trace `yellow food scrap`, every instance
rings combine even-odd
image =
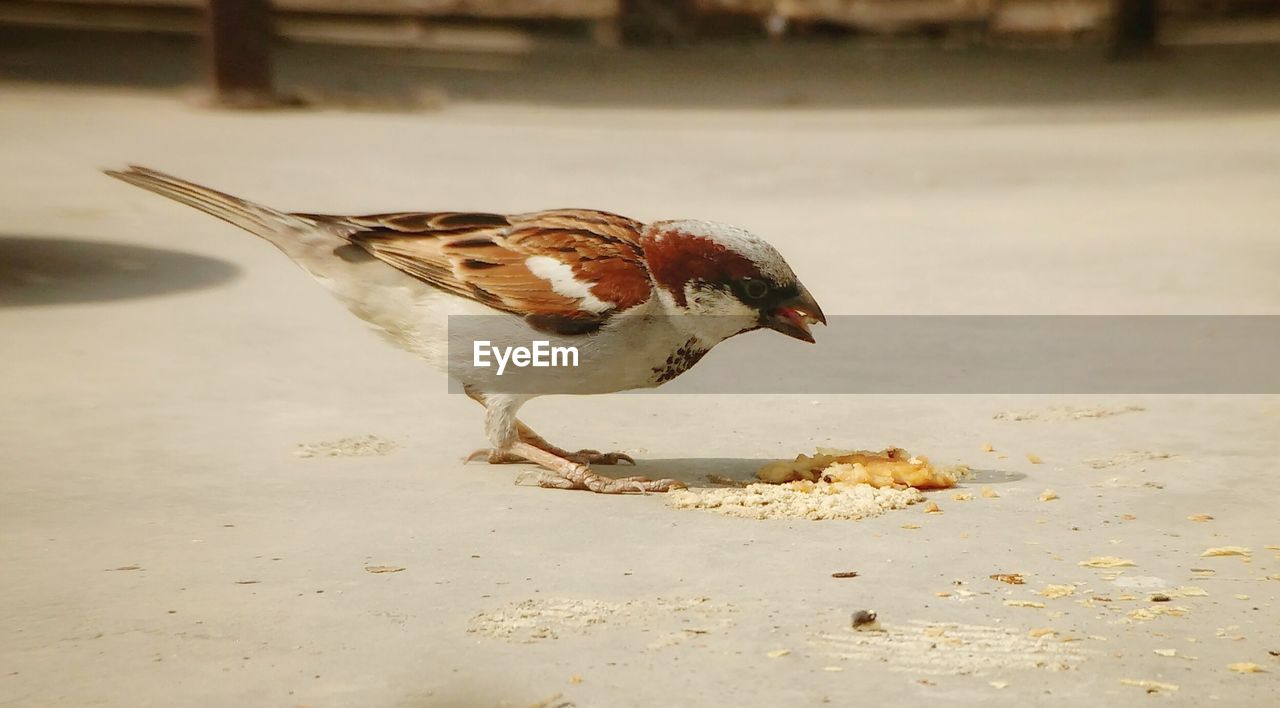
[[[1058,631],[1052,628],[1044,627],[1042,628],[1033,628],[1028,633],[1029,637],[1034,638],[1038,638],[1056,634]]]
[[[583,683],[584,679],[581,675],[574,675],[570,677],[569,682],[571,684],[579,684]]]
[[[929,501],[924,508],[924,513],[933,514],[938,514],[943,513],[938,504],[934,501]]]
[[[973,497],[971,493],[963,492],[957,492],[952,495],[952,499],[955,501],[970,501]]]
[[[1165,657],[1175,657],[1177,654],[1177,650],[1172,648],[1167,649],[1157,649],[1153,651],[1157,655]]]
[[[789,655],[790,651],[787,649],[779,649],[770,651],[765,655],[769,658],[780,658]]]
[[[1073,595],[1075,591],[1075,587],[1071,585],[1053,585],[1051,584],[1042,589],[1039,593],[1044,597],[1054,599]]]
[[[1262,673],[1266,671],[1259,664],[1251,662],[1242,662],[1238,663],[1233,663],[1228,665],[1227,668],[1232,671],[1239,673]]]
[[[1245,594],[1238,594],[1234,595],[1235,599],[1240,600],[1247,600],[1251,597],[1250,596]]]
[[[844,668],[839,666],[826,666],[822,668],[824,671],[833,672],[840,672],[844,670]]]
[[[904,524],[900,527],[907,530],[912,530],[921,529],[921,525],[909,523],[908,524]]]
[[[1212,515],[1201,513],[1196,513],[1198,514],[1193,514],[1187,517],[1189,521],[1198,522],[1205,522],[1215,519]]]
[[[1238,546],[1225,546],[1221,547],[1215,547],[1209,548],[1202,552],[1201,557],[1245,556],[1250,556],[1252,552],[1249,548]]]
[[[1042,608],[1046,606],[1042,603],[1033,601],[1021,600],[1004,600],[1003,605],[1011,607]]]
[[[1042,464],[1043,460],[1037,455],[1033,453],[1027,453],[1026,456],[1028,460],[1031,464]]]
[[[1174,590],[1179,595],[1187,597],[1204,596],[1209,596],[1206,590],[1196,586],[1180,586]]]
[[[984,443],[981,447],[982,451],[990,453],[995,451],[994,447],[989,443]]]
[[[1055,491],[1051,489],[1046,489],[1040,494],[1039,499],[1041,502],[1045,502],[1055,500],[1060,498]]]
[[[1120,679],[1120,683],[1126,685],[1144,688],[1149,693],[1156,693],[1160,691],[1175,692],[1179,689],[1178,685],[1148,680],[1126,679]]]
[[[1113,556],[1100,556],[1081,561],[1077,564],[1084,567],[1099,568],[1133,567],[1137,564],[1130,560]]]
[[[999,573],[990,575],[989,578],[1008,584],[1017,585],[1025,584],[1025,581],[1022,575],[1018,573]]]
[[[935,596],[942,598],[950,597],[952,593],[944,591],[935,592]]]
[[[923,629],[923,635],[931,637],[942,637],[945,632],[945,628],[940,626],[931,626]]]
[[[997,689],[1003,689],[1007,687],[1009,683],[1005,681],[989,681],[989,685]]]
[[[1126,615],[1128,619],[1135,621],[1150,621],[1162,615],[1176,617],[1181,617],[1190,611],[1189,608],[1179,606],[1171,607],[1164,605],[1153,605],[1146,608],[1139,608],[1131,611]]]
[[[792,461],[779,461],[766,464],[757,471],[756,477],[763,482],[777,484],[796,481],[803,481],[848,484],[867,484],[875,487],[906,486],[922,489],[954,488],[957,479],[970,473],[965,466],[942,467],[934,466],[925,456],[914,456],[900,448],[888,448],[880,452],[842,450],[819,448],[813,456],[801,454]]]
[[[980,492],[980,495],[985,498],[997,498],[1000,496],[995,490],[990,487],[983,487]]]

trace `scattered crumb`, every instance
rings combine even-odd
[[[1165,657],[1175,657],[1177,654],[1177,650],[1173,648],[1167,649],[1157,649],[1153,651],[1157,655]]]
[[[1032,464],[1042,464],[1044,460],[1034,453],[1027,453],[1026,456],[1027,460]]]
[[[1043,603],[1034,601],[1022,600],[1004,600],[1003,605],[1011,607],[1016,607],[1035,608],[1037,609],[1046,607]]]
[[[787,649],[779,649],[767,652],[766,656],[769,658],[780,658],[789,655],[791,652]]]
[[[1137,564],[1130,560],[1113,556],[1099,556],[1077,563],[1084,567],[1101,568],[1135,567]]]
[[[1245,594],[1237,594],[1233,597],[1238,600],[1246,600],[1250,599],[1250,596]]]
[[[995,449],[991,443],[983,443],[981,447],[982,451],[990,453],[995,451]]]
[[[1154,605],[1146,608],[1138,608],[1127,613],[1126,618],[1132,621],[1150,621],[1162,616],[1181,617],[1190,612],[1190,608],[1178,606]]]
[[[995,490],[990,487],[983,487],[980,492],[980,495],[985,498],[997,498],[1000,496]]]
[[[569,678],[569,684],[579,684],[583,683],[584,679],[581,675],[574,675]]]
[[[941,626],[931,626],[923,629],[923,634],[926,636],[935,638],[944,636],[945,632],[945,627]]]
[[[1252,552],[1249,548],[1238,546],[1211,547],[1202,552],[1201,557],[1243,556],[1250,556]]]
[[[822,668],[824,671],[833,672],[840,672],[844,671],[844,668],[839,666],[826,666]]]
[[[935,596],[942,598],[950,597],[952,593],[944,591],[935,592]]]
[[[832,573],[831,577],[836,578],[849,578],[858,577],[859,573],[856,571],[844,571]]]
[[[1053,599],[1070,596],[1075,593],[1075,587],[1071,585],[1052,585],[1047,585],[1040,591],[1040,595],[1047,598]]]
[[[1248,673],[1263,673],[1266,671],[1259,664],[1251,662],[1241,662],[1239,663],[1233,663],[1228,665],[1227,668],[1232,671],[1243,674]]]
[[[924,513],[933,514],[938,514],[943,513],[938,504],[934,501],[928,501],[924,508]]]
[[[918,524],[909,523],[901,525],[901,528],[908,530],[917,530],[923,527]]]
[[[239,580],[234,582],[236,584],[245,585],[258,584],[262,581],[259,580]]]
[[[371,573],[394,573],[403,571],[406,568],[395,566],[364,566],[364,571]]]
[[[1054,490],[1050,489],[1045,489],[1039,496],[1039,500],[1042,502],[1046,502],[1059,499],[1058,494]]]
[[[1025,581],[1022,575],[1018,573],[997,573],[989,576],[990,579],[994,579],[1007,584],[1018,585],[1024,584]]]
[[[1005,681],[989,681],[989,685],[997,689],[1003,689],[1007,687],[1009,683]]]
[[[1028,636],[1025,629],[914,620],[904,625],[888,625],[875,632],[835,632],[816,635],[810,640],[816,653],[846,661],[870,661],[890,670],[904,673],[911,677],[953,675],[978,676],[1033,669],[1056,672],[1070,670],[1084,660],[1088,652],[1077,643],[1065,643]]]
[[[105,570],[109,572],[114,571],[134,571],[144,569],[138,565],[128,565],[115,568]]]
[[[1133,405],[1119,407],[1087,407],[1083,408],[1070,406],[1054,407],[1043,410],[1003,411],[992,416],[996,420],[1021,421],[1045,420],[1050,421],[1075,420],[1105,418],[1128,413],[1145,411],[1145,407]]]
[[[1201,513],[1196,513],[1198,514],[1193,514],[1187,517],[1189,521],[1198,522],[1205,522],[1215,519],[1212,515]]]
[[[952,499],[955,501],[970,501],[973,497],[971,493],[963,492],[957,492],[952,494]]]
[[[715,623],[722,625],[732,622],[733,605],[715,602],[705,597],[633,600],[622,602],[608,602],[600,600],[559,598],[538,598],[510,604],[474,615],[471,619],[468,632],[516,643],[529,643],[558,639],[562,634],[573,633],[583,634],[607,626],[639,625],[660,629],[665,621],[671,624],[698,622],[694,626],[705,626]],[[673,645],[699,634],[692,632],[680,631],[671,633],[656,648]]]
[[[1170,692],[1176,692],[1179,688],[1177,685],[1168,683],[1146,680],[1125,679],[1120,679],[1120,683],[1126,685],[1144,688],[1149,693],[1156,693],[1161,691]]]
[[[373,435],[367,435],[363,437],[344,438],[339,440],[309,444],[299,444],[294,451],[293,455],[304,458],[325,457],[346,457],[379,456],[385,455],[394,449],[397,444],[393,441],[385,440]]]
[[[1202,588],[1194,586],[1180,586],[1174,591],[1179,595],[1188,597],[1201,596],[1208,596],[1208,593]]]
[[[876,488],[866,484],[857,484],[798,481],[780,484],[753,483],[743,488],[698,488],[672,491],[665,495],[666,502],[676,509],[703,509],[735,517],[754,519],[796,518],[814,520],[855,520],[881,515],[890,510],[902,509],[925,500],[918,489]]]
[[[1034,638],[1039,638],[1052,635],[1057,634],[1057,630],[1049,627],[1044,627],[1040,628],[1034,628],[1028,631],[1028,636]]]

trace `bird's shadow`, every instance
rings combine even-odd
[[[771,459],[730,458],[662,458],[658,459],[637,459],[635,468],[624,465],[596,468],[599,472],[613,476],[641,475],[654,479],[666,478],[679,480],[692,488],[711,488],[743,485],[758,481],[754,474],[764,465],[778,460]],[[957,487],[982,485],[986,486],[1012,483],[1026,478],[1026,474],[1006,470],[984,469],[972,469],[968,475],[958,480]]]
[[[241,271],[232,263],[187,252],[127,244],[59,237],[0,234],[0,306],[52,305],[111,301],[154,296],[216,286],[237,277]]]

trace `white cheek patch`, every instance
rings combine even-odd
[[[590,290],[591,283],[585,283],[577,279],[571,266],[548,256],[531,256],[525,260],[525,266],[536,276],[548,282],[554,292],[564,297],[579,300],[581,309],[597,314],[613,309],[612,305],[597,298]]]

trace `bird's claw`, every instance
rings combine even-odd
[[[630,455],[619,452],[609,452],[605,453],[592,449],[582,449],[575,452],[567,454],[565,458],[580,464],[589,465],[593,464],[602,465],[615,465],[622,461],[634,466],[636,462]]]

